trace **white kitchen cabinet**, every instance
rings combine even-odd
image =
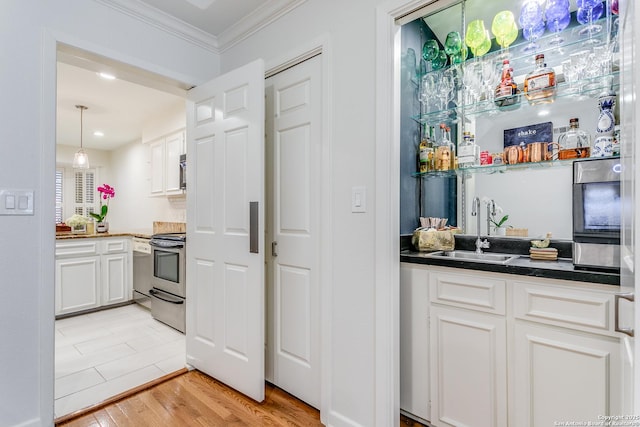
[[[619,334],[614,331],[614,296],[619,287],[614,286],[429,266],[430,331],[431,423],[435,426],[540,426],[565,421],[600,421],[598,417],[621,414],[621,403]]]
[[[429,345],[429,318],[428,269],[422,265],[406,263],[401,263],[400,268],[400,408],[406,415],[426,421],[430,419],[430,408]]]
[[[81,238],[68,241],[60,241],[56,242],[55,315],[67,314],[128,301],[132,298],[132,254],[128,238]]]
[[[100,283],[100,256],[96,255],[58,259],[55,262],[55,315],[66,314],[98,307],[100,304],[100,297],[99,293]]]
[[[618,334],[614,330],[614,292],[618,287],[602,288],[585,284],[567,287],[567,282],[555,281],[554,286],[526,281],[513,282],[514,325],[513,378],[513,407],[511,425],[526,426],[554,425],[554,422],[569,421],[600,422],[599,416],[622,414],[620,378],[620,346]]]
[[[431,342],[431,392],[432,406],[431,423],[436,426],[461,426],[486,427],[507,425],[507,354],[506,321],[504,314],[504,279],[479,278],[474,274],[461,274],[434,272],[430,274],[431,320],[430,324]]]
[[[151,169],[150,167],[150,193],[154,196],[160,196],[183,195],[184,191],[180,187],[180,155],[186,153],[185,136],[184,130],[172,134],[149,143]]]
[[[106,239],[101,242],[101,282],[102,296],[101,305],[107,305],[129,301],[132,297],[132,253],[129,247],[130,239]]]
[[[513,397],[513,420],[509,425],[520,426],[551,426],[563,421],[590,421],[596,423],[602,420],[601,416],[621,414],[621,397],[619,384],[620,346],[618,339],[591,334],[577,333],[571,330],[540,325],[516,320],[514,332],[514,392],[509,395]]]

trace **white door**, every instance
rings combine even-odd
[[[322,141],[321,56],[316,56],[267,79],[266,84],[267,217],[267,284],[268,304],[267,377],[276,385],[316,408],[320,408],[320,324],[319,259],[320,165]]]
[[[264,65],[262,60],[257,60],[189,91],[187,105],[187,213],[187,333],[187,363],[258,401],[264,400],[264,312],[264,98]]]
[[[639,79],[633,58],[637,60],[640,49],[635,41],[640,16],[635,13],[635,1],[625,1],[621,4],[619,31],[622,37],[621,50],[621,87],[618,93],[627,95],[619,97],[621,117],[621,158],[623,167],[621,177],[622,223],[621,250],[621,294],[617,296],[616,313],[620,328],[627,333],[621,335],[621,347],[623,403],[622,414],[637,414],[640,410],[640,371],[636,368],[634,373],[634,360],[639,353],[634,346],[640,344],[635,342],[632,332],[640,329],[635,313],[635,305],[633,296],[637,294],[636,287],[640,287],[635,277],[635,266],[638,255],[635,250],[639,242],[636,207],[640,200],[637,194],[640,176],[636,170],[640,157],[640,150],[636,147],[638,135],[637,121],[640,117],[640,110],[637,106]]]

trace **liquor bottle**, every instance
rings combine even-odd
[[[435,149],[436,143],[435,130],[435,126],[429,126],[428,150],[428,171],[436,171],[435,162]]]
[[[579,118],[572,118],[569,121],[570,125],[569,129],[558,137],[558,143],[561,149],[589,148],[591,144],[591,136],[585,131],[579,128]]]
[[[442,132],[442,140],[438,144],[435,150],[435,170],[440,171],[446,171],[450,170],[451,166],[451,150],[447,136],[446,129],[446,125],[443,123],[439,125]]]
[[[556,78],[554,69],[545,65],[544,58],[544,54],[538,54],[535,58],[535,65],[534,70],[526,75],[524,82],[524,93],[530,105],[536,105],[544,103],[549,103],[554,101],[556,96]]]
[[[420,173],[424,173],[428,172],[428,142],[427,127],[425,123],[423,130],[422,138],[419,144],[418,153],[418,170]]]
[[[476,166],[479,164],[479,147],[475,143],[473,135],[468,131],[463,132],[463,139],[462,143],[458,146],[458,168],[466,168]]]
[[[619,144],[616,143],[614,135],[615,131],[615,120],[614,109],[616,101],[616,93],[611,89],[607,89],[602,93],[598,99],[598,105],[600,110],[596,130],[596,136],[591,153],[591,157],[605,157],[619,154]]]
[[[453,170],[457,169],[458,165],[457,162],[458,162],[456,146],[453,142],[451,138],[451,132],[450,127],[446,126],[445,129],[446,141],[449,147],[450,151],[450,165],[448,169]]]
[[[506,110],[517,109],[520,105],[520,99],[519,90],[513,78],[513,68],[510,68],[509,59],[504,59],[502,69],[501,80],[495,90],[494,103],[501,109]]]

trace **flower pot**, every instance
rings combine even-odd
[[[506,228],[504,227],[495,227],[494,229],[495,235],[500,236],[506,236]]]
[[[96,232],[99,233],[104,233],[108,232],[109,228],[109,223],[107,222],[99,222],[97,223],[96,224]]]

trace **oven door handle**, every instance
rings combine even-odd
[[[170,297],[165,294],[165,293],[158,291],[152,288],[149,292],[151,296],[172,304],[182,304],[184,303],[184,299],[179,298],[175,297]]]
[[[184,243],[178,242],[161,244],[151,241],[149,244],[150,246],[161,250],[165,250],[168,251],[174,249],[181,249],[185,247]]]

